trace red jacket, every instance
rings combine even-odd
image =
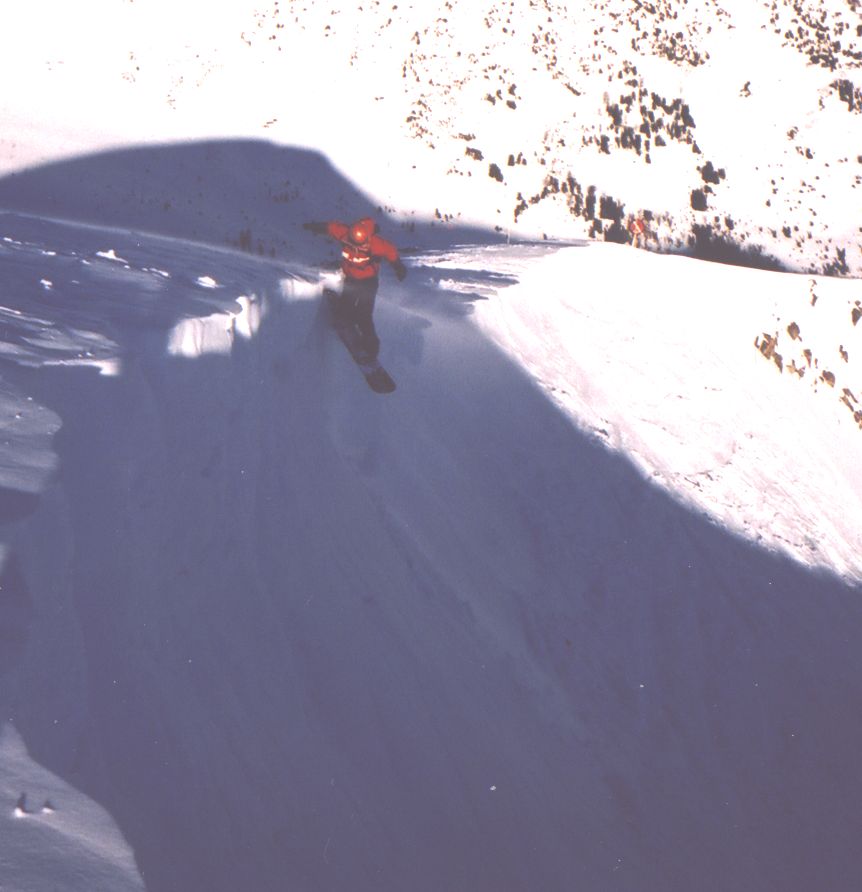
[[[342,260],[341,267],[346,277],[357,279],[369,279],[378,275],[381,263],[384,259],[393,264],[399,261],[398,249],[390,242],[375,234],[377,226],[371,218],[364,218],[351,225],[338,221],[327,222],[327,234],[342,243]],[[369,235],[367,242],[361,245],[354,244],[350,237],[350,232],[358,227],[363,228]]]

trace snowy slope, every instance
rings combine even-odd
[[[15,643],[0,676],[2,704],[35,761],[63,781],[8,783],[3,860],[36,889],[65,870],[95,887],[113,869],[134,889],[123,852],[132,850],[146,889],[490,889],[847,888],[858,873],[858,783],[851,767],[862,738],[859,692],[858,481],[853,460],[819,469],[823,449],[854,446],[860,434],[847,407],[781,372],[753,343],[780,294],[784,306],[807,295],[808,279],[721,267],[740,299],[734,318],[692,341],[680,297],[726,287],[709,263],[648,256],[621,246],[467,246],[416,254],[404,286],[385,278],[378,314],[384,360],[400,384],[391,398],[372,394],[320,316],[316,271],[175,240],[4,214],[3,297],[10,306],[3,377],[23,408],[30,440],[8,440],[4,456],[36,455],[25,500],[5,524],[3,639]],[[65,814],[97,849],[61,847],[49,821]],[[35,818],[45,830],[21,838],[20,793],[32,809],[48,797],[56,813]],[[784,415],[792,403],[802,435],[789,455]],[[829,280],[817,306],[840,305],[843,282]],[[792,494],[804,486],[819,510]]]
[[[506,351],[514,354],[579,426],[631,458],[646,476],[718,522],[771,548],[781,548],[808,565],[827,567],[860,582],[862,480],[858,473],[862,424],[858,282],[761,272],[729,266],[707,267],[686,258],[661,258],[613,244],[587,249],[568,249],[525,271],[518,285],[479,309],[479,321]]]
[[[197,2],[92,0],[85,8],[47,0],[4,11],[0,66],[9,88],[0,103],[0,593],[0,887],[177,890],[675,890],[852,889],[859,885],[861,698],[860,304],[858,94],[862,20],[857,0],[734,0],[466,3]],[[372,213],[402,249],[411,273],[402,285],[385,271],[376,316],[396,394],[371,394],[320,313],[321,286],[333,280],[337,250],[301,229],[304,220]],[[795,274],[722,266],[615,245],[631,212],[649,218],[652,247],[790,268]]]
[[[234,3],[216,13],[198,1],[127,3],[93,0],[86,20],[64,3],[47,1],[16,7],[0,40],[0,72],[28,89],[9,91],[1,99],[0,170],[9,175],[29,171],[30,183],[0,180],[1,205],[56,214],[100,202],[125,183],[127,205],[158,198],[166,221],[183,210],[161,181],[146,190],[147,158],[106,180],[66,176],[60,185],[42,165],[119,148],[251,139],[322,151],[337,169],[399,217],[485,225],[516,234],[621,239],[628,214],[647,216],[653,246],[813,272],[858,275],[862,266],[859,220],[862,15],[857,0],[691,0],[687,2],[512,0],[505,2],[318,4],[297,0]],[[215,225],[222,244],[249,230],[266,249],[279,250],[283,236],[268,218],[289,195],[321,203],[320,180],[277,174],[277,158],[233,164],[245,192],[233,217]],[[208,181],[208,164],[189,159],[188,179]]]
[[[51,888],[108,892],[144,889],[131,852],[108,814],[59,778],[54,777],[29,759],[26,749],[12,725],[6,724],[0,736],[0,788],[5,803],[15,799],[15,808],[3,818],[3,882],[5,887],[23,892],[39,892]]]

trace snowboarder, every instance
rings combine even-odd
[[[364,217],[349,225],[339,221],[303,223],[303,228],[315,234],[326,235],[340,242],[342,247],[342,260],[343,286],[334,309],[336,321],[355,327],[363,362],[376,362],[380,344],[373,321],[373,310],[379,283],[379,273],[382,260],[388,260],[400,282],[407,272],[395,245],[378,235],[378,226],[372,218]]]
[[[633,246],[637,248],[645,246],[647,234],[646,225],[642,217],[636,216],[630,216],[628,225],[628,229]]]

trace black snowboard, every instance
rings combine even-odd
[[[337,302],[340,296],[335,292],[325,288],[324,293],[327,303],[330,322],[370,387],[376,393],[385,394],[393,392],[396,388],[396,383],[377,359],[369,359],[362,353],[359,334],[355,327],[348,321],[339,318],[337,311]]]

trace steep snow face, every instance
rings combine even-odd
[[[132,890],[144,888],[127,839],[136,809],[116,808],[126,794],[114,782],[101,714],[112,728],[119,719],[115,700],[100,701],[107,691],[119,692],[119,704],[131,702],[121,673],[114,673],[93,644],[130,621],[130,653],[137,652],[148,619],[129,620],[138,579],[143,600],[151,598],[153,575],[139,564],[148,547],[137,539],[122,539],[127,519],[117,519],[118,493],[129,490],[140,471],[137,450],[156,449],[164,429],[148,429],[147,396],[134,388],[144,356],[225,355],[256,331],[266,290],[277,291],[278,274],[259,261],[215,250],[116,232],[3,215],[0,220],[0,302],[2,306],[3,416],[0,446],[0,710],[7,725],[0,735],[0,774],[3,880],[18,889]],[[113,755],[130,767],[137,762],[129,742]],[[94,461],[87,476],[73,457],[78,449]],[[150,714],[144,735],[153,735],[158,720]],[[116,407],[101,394],[120,394]],[[130,671],[137,683],[145,666]],[[111,535],[126,541],[118,551]]]
[[[767,547],[781,550],[806,564],[835,570],[857,583],[862,581],[862,482],[856,469],[862,443],[862,396],[858,288],[854,282],[717,266],[704,276],[703,264],[687,258],[664,258],[611,244],[589,249],[568,248],[518,272],[519,283],[477,308],[478,323],[502,348],[515,357],[582,429],[631,458],[649,479],[715,521]],[[429,257],[434,268],[466,264],[463,255]]]
[[[371,393],[319,313],[320,282],[305,270],[230,252],[116,231],[4,216],[4,302],[14,300],[3,380],[37,405],[57,473],[31,478],[33,498],[5,520],[0,615],[0,705],[30,752],[13,736],[0,739],[9,833],[0,834],[2,860],[45,889],[56,861],[39,857],[80,816],[77,840],[94,856],[62,848],[95,889],[136,888],[127,860],[130,847],[148,890],[411,889],[616,889],[849,888],[858,872],[860,712],[862,609],[850,559],[860,511],[852,461],[844,470],[844,518],[824,507],[817,552],[792,538],[816,517],[782,526],[785,506],[755,492],[816,476],[818,455],[803,438],[794,468],[785,450],[770,451],[792,398],[803,429],[823,446],[859,433],[849,410],[785,374],[754,345],[772,305],[757,293],[807,290],[807,280],[748,271],[726,281],[740,293],[738,324],[697,344],[690,339],[684,300],[692,291],[709,295],[714,266],[611,246],[464,248],[415,256],[405,284],[384,280],[377,315],[384,360],[400,387],[385,399]],[[711,518],[683,478],[709,480],[717,493],[738,490]],[[757,394],[737,431],[723,426],[746,381]],[[619,296],[636,281],[651,283],[640,315]],[[590,298],[572,307],[574,270],[589,271]],[[731,517],[746,519],[751,539],[791,540],[783,551],[744,539]],[[632,327],[615,333],[614,306],[632,313]],[[814,339],[814,319],[798,317],[802,337]]]
[[[473,223],[515,234],[624,240],[629,215],[644,217],[653,246],[810,272],[859,275],[862,270],[858,213],[862,164],[857,136],[862,108],[862,16],[857,0],[692,0],[688,2],[513,0],[506,2],[371,3],[237,2],[217,11],[163,0],[123,5],[100,0],[94,8],[101,29],[67,10],[53,10],[46,27],[38,4],[19,5],[0,40],[0,73],[28,87],[3,96],[0,169],[9,173],[107,148],[241,138],[322,149],[335,166],[396,217],[435,219],[442,225]],[[283,171],[275,158],[236,158],[230,178],[244,194],[230,202],[234,219],[195,221],[229,239],[283,253],[282,238],[266,219],[282,202],[295,201],[330,216],[345,212],[319,172],[314,178]],[[130,207],[153,201],[155,231],[176,232],[171,217],[198,209],[185,206],[186,185],[210,186],[205,159],[190,159],[180,178],[143,186],[149,159],[138,155],[133,171],[115,172],[110,186]],[[55,214],[43,204],[55,189],[43,182],[34,197],[0,183],[0,203]],[[77,196],[77,206],[106,204],[99,182]]]

